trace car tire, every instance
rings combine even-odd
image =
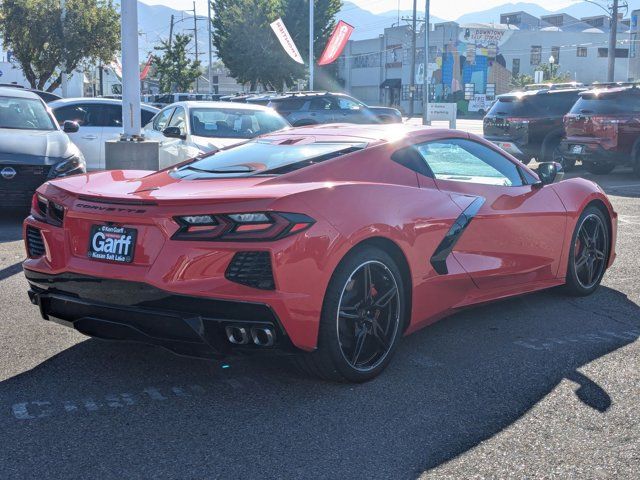
[[[599,286],[607,267],[611,243],[608,225],[609,221],[605,214],[598,207],[590,206],[583,211],[578,220],[572,237],[566,278],[565,291],[572,296],[586,296],[592,294]],[[597,231],[598,235],[596,241],[593,232]]]
[[[585,165],[586,170],[590,173],[597,175],[603,175],[611,173],[615,167],[615,163],[606,163],[582,162],[586,164]]]
[[[557,162],[561,164],[565,172],[573,170],[576,163],[575,159],[566,158],[562,153],[560,148],[562,137],[553,137],[545,141],[543,148],[543,152],[542,156],[545,162]]]
[[[312,352],[299,353],[295,358],[296,365],[305,373],[325,380],[343,382],[365,382],[379,375],[389,363],[402,334],[406,307],[404,286],[400,270],[388,253],[376,247],[365,246],[353,250],[343,259],[334,272],[328,286],[325,296],[320,320],[317,349]],[[383,299],[386,304],[380,308],[370,304],[375,301],[382,303]],[[367,268],[370,288],[365,288]],[[361,357],[366,360],[359,364]],[[367,299],[366,289],[370,292]]]

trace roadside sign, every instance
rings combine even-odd
[[[451,129],[455,129],[456,125],[457,103],[429,103],[427,111],[427,120],[431,122],[432,121],[448,121]]]

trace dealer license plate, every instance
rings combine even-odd
[[[88,253],[88,257],[95,260],[118,262],[119,263],[132,263],[134,256],[134,252],[137,235],[136,229],[122,227],[111,225],[93,225],[91,229]]]

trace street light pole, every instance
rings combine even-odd
[[[213,93],[212,74],[212,56],[213,58],[212,49],[212,19],[211,0],[208,0],[208,59],[209,63],[208,70],[209,92],[210,94]]]
[[[613,0],[610,21],[609,43],[608,50],[608,60],[607,81],[612,83],[615,79],[615,58],[617,39],[617,32],[618,14],[619,0]]]
[[[138,56],[138,25],[137,0],[122,0],[121,7],[122,68],[122,122],[124,129],[124,138],[130,140],[140,136],[141,130],[140,80]]]
[[[425,39],[424,58],[423,95],[423,125],[429,125],[428,115],[429,95],[429,80],[428,76],[429,54],[429,44],[430,22],[430,0],[425,0]]]
[[[416,26],[417,4],[417,0],[413,0],[412,34],[411,55],[410,75],[409,88],[409,117],[412,118],[414,114],[414,109],[415,83],[416,85],[415,76],[416,50]]]
[[[309,1],[310,6],[309,15],[309,90],[313,90],[314,86],[314,56],[313,52],[314,42],[314,0]]]

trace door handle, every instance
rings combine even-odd
[[[97,135],[88,134],[81,137],[82,139],[93,140],[97,139],[98,138]]]

